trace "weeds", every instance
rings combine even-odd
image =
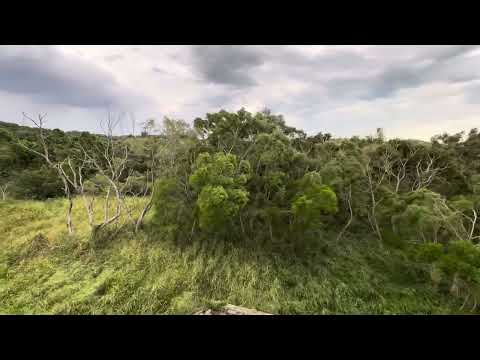
[[[228,303],[276,314],[432,314],[457,312],[461,305],[422,281],[423,271],[412,267],[399,246],[378,248],[375,241],[346,237],[338,244],[327,236],[306,250],[308,256],[297,256],[286,249],[248,246],[204,239],[182,243],[182,247],[146,226],[144,231],[134,235],[128,227],[104,231],[93,243],[89,241],[87,224],[76,220],[79,231],[74,237],[66,234],[61,216],[65,202],[57,200],[46,203],[36,202],[11,202],[0,206],[0,225],[2,232],[0,243],[0,314],[190,314],[206,308],[218,308]]]

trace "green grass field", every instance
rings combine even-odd
[[[297,257],[286,252],[276,252],[270,247],[256,247],[209,241],[194,241],[188,245],[179,245],[148,228],[136,236],[128,231],[121,231],[114,237],[103,236],[94,243],[89,240],[89,228],[83,216],[82,204],[78,199],[74,209],[75,236],[67,236],[64,215],[66,203],[63,199],[45,202],[21,201],[0,202],[0,314],[190,314],[198,310],[229,303],[276,314],[442,314],[457,313],[461,304],[431,287],[424,271],[409,262],[402,251],[390,247],[380,248],[374,239],[347,237],[338,244],[327,239],[319,239],[319,245],[302,257]]]

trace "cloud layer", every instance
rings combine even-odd
[[[376,127],[384,127],[387,136],[427,138],[442,131],[458,131],[475,126],[480,110],[480,48],[470,45],[416,46],[226,46],[197,45],[193,46],[0,46],[0,110],[1,120],[14,121],[13,115],[27,109],[51,112],[57,126],[67,128],[75,127],[89,130],[106,109],[127,109],[136,114],[137,119],[153,116],[159,119],[164,115],[182,118],[189,121],[198,116],[223,108],[234,111],[243,106],[252,112],[266,107],[283,114],[288,122],[309,132],[329,131],[338,136],[364,135],[374,132]]]
[[[31,97],[34,101],[85,108],[110,107],[121,107],[136,101],[141,102],[142,96],[136,94],[130,89],[123,86],[116,81],[113,75],[89,62],[83,61],[80,58],[65,54],[54,48],[46,46],[28,47],[11,47],[5,46],[0,48],[0,90],[10,93],[23,95]],[[105,58],[110,62],[121,58],[121,55],[110,55]]]

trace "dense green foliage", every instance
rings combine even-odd
[[[41,146],[38,141],[38,129],[8,123],[0,122],[0,186],[9,184],[9,193],[11,197],[19,199],[37,199],[41,200],[54,197],[63,196],[63,192],[61,182],[55,170],[47,166],[42,158],[18,145],[19,141],[37,151],[41,151]],[[86,132],[76,132],[66,133],[58,129],[53,130],[45,130],[47,142],[49,146],[51,161],[62,161],[80,144],[90,149],[102,137]]]
[[[248,193],[242,186],[247,182],[249,175],[249,163],[244,161],[240,164],[237,164],[236,156],[231,154],[215,153],[213,157],[206,153],[201,153],[196,160],[195,169],[189,179],[190,185],[199,193],[197,202],[199,218],[199,224],[202,229],[211,230],[220,230],[230,224],[230,221],[236,217],[241,209],[248,203]]]
[[[460,313],[459,309],[462,304],[430,285],[429,277],[416,262],[405,257],[402,251],[394,248],[381,249],[369,236],[347,237],[338,244],[330,238],[320,239],[319,246],[302,257],[280,252],[272,246],[249,247],[227,241],[194,241],[183,246],[166,238],[164,233],[152,228],[134,236],[126,230],[113,237],[104,237],[96,246],[90,246],[87,241],[88,226],[80,205],[74,208],[74,217],[78,231],[74,237],[66,235],[62,217],[67,204],[65,200],[58,199],[51,201],[11,201],[0,203],[0,226],[3,235],[0,239],[0,314],[190,314],[196,311],[227,303],[235,304],[276,314],[437,314]]]
[[[189,293],[189,310],[196,301],[226,300],[281,313],[370,312],[419,313],[476,311],[480,295],[480,227],[477,217],[480,210],[480,135],[475,128],[469,134],[437,135],[428,142],[398,139],[386,140],[380,130],[376,137],[340,139],[322,133],[312,136],[286,125],[284,119],[267,111],[251,114],[243,109],[235,113],[220,111],[195,120],[193,127],[182,121],[165,119],[160,135],[115,138],[113,144],[122,145],[107,159],[101,158],[105,137],[83,133],[67,134],[55,129],[47,132],[53,158],[58,161],[72,157],[75,170],[82,149],[88,148],[89,166],[85,171],[85,188],[72,188],[72,193],[93,198],[104,196],[110,185],[101,167],[110,161],[122,169],[111,183],[124,191],[119,197],[152,194],[152,210],[143,233],[136,233],[139,242],[137,246],[125,226],[118,233],[129,252],[133,250],[146,279],[159,271],[141,265],[152,256],[173,256],[172,266],[182,273],[177,278],[164,280],[185,284],[179,294],[172,294],[161,309],[137,293],[139,284],[158,286],[142,277],[128,290],[112,292],[124,300],[133,294],[152,306],[123,308],[128,312],[174,312],[173,298]],[[21,140],[39,148],[35,129],[0,123],[1,185],[9,183],[10,198],[40,200],[64,195],[58,175],[35,155],[18,145]],[[77,308],[59,311],[111,312],[111,308],[94,297]],[[232,288],[245,271],[261,278],[259,288]],[[215,270],[194,279],[185,273],[189,262],[208,268],[210,259],[215,262]],[[18,290],[9,287],[4,296],[11,305]],[[107,246],[117,259],[123,250],[117,243]],[[8,257],[20,257],[22,246],[11,246]],[[333,304],[326,297],[356,297]],[[105,249],[98,250],[103,261],[107,261]],[[40,311],[57,311],[46,305]],[[204,287],[194,287],[194,281],[200,281]],[[405,293],[403,301],[393,299]],[[87,261],[81,256],[72,261]],[[63,255],[52,252],[53,259]],[[149,122],[149,132],[155,127]]]

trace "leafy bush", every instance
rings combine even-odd
[[[184,192],[179,183],[173,178],[160,178],[155,185],[155,194],[153,201],[154,212],[152,222],[156,225],[161,227],[168,226],[171,230],[173,225],[177,230],[182,228],[188,223],[192,216],[192,210],[186,200]]]
[[[305,229],[318,228],[322,223],[322,216],[334,214],[338,211],[338,201],[335,193],[329,186],[321,184],[321,177],[318,173],[312,172],[306,174],[300,182],[300,190],[293,202],[291,210],[295,220],[295,224]]]
[[[205,230],[220,231],[235,219],[239,212],[247,203],[249,198],[248,193],[243,186],[248,180],[250,168],[249,163],[245,161],[238,163],[235,155],[229,154],[217,153],[212,156],[207,153],[203,153],[198,156],[195,165],[195,169],[189,179],[190,185],[199,193],[198,198],[196,203],[199,210],[199,224],[201,228]]]
[[[22,199],[26,199],[43,200],[63,195],[63,183],[59,178],[55,170],[46,167],[42,167],[39,169],[26,169],[21,172],[16,174],[14,184],[11,189],[11,191],[15,197]]]

